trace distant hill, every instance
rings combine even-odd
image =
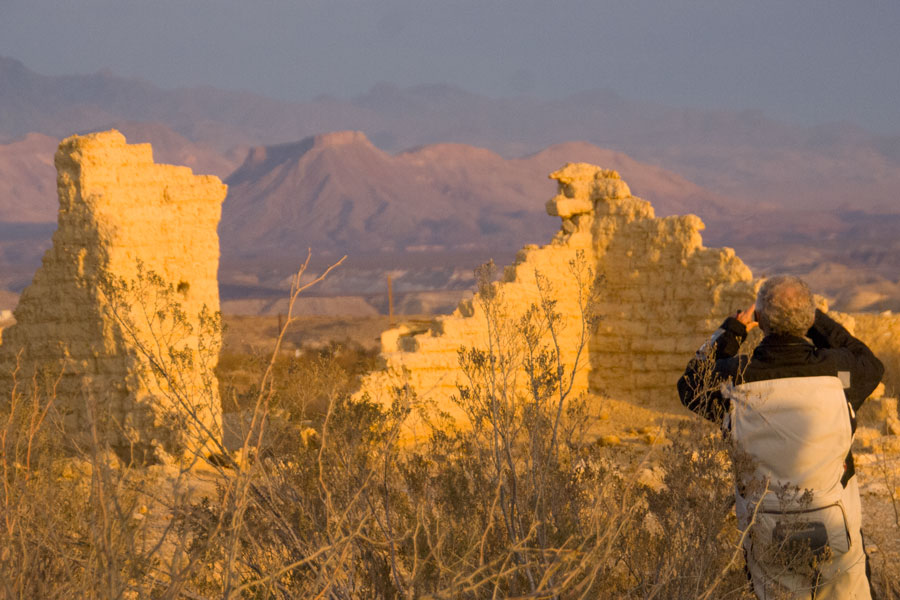
[[[56,202],[52,156],[58,139],[72,134],[117,127],[133,142],[151,141],[158,161],[189,165],[196,171],[228,176],[232,187],[222,225],[225,274],[250,286],[283,286],[285,274],[308,245],[324,253],[354,252],[361,269],[367,258],[390,252],[405,265],[419,264],[415,285],[430,289],[463,284],[455,271],[492,255],[505,261],[524,243],[547,241],[557,225],[541,211],[553,188],[545,175],[570,160],[583,160],[619,170],[637,194],[650,200],[661,214],[696,212],[707,222],[706,243],[732,246],[754,268],[765,272],[791,270],[820,278],[836,297],[850,297],[844,288],[866,286],[867,292],[847,300],[847,304],[900,308],[892,291],[900,286],[895,216],[900,215],[900,135],[878,135],[846,123],[801,127],[775,121],[758,112],[676,108],[625,99],[608,89],[584,92],[553,100],[484,97],[449,85],[398,86],[381,83],[357,98],[321,97],[309,102],[282,102],[255,94],[202,87],[170,90],[106,72],[87,75],[43,76],[12,59],[0,57],[0,288],[19,290],[30,278],[55,224]],[[378,274],[350,282],[360,272],[334,284],[332,291],[372,287]],[[440,277],[425,272],[442,262],[447,266]],[[346,130],[363,131],[365,135],[319,134]]]
[[[626,155],[581,142],[559,144],[524,158],[506,159],[488,150],[460,144],[437,144],[392,155],[374,146],[362,132],[345,131],[312,137],[293,144],[253,148],[242,165],[226,180],[229,188],[220,229],[223,242],[223,259],[301,257],[310,247],[319,252],[361,254],[424,253],[513,251],[525,243],[546,243],[559,228],[559,220],[548,216],[543,205],[555,192],[555,185],[547,175],[568,162],[590,162],[620,171],[636,193],[652,201],[660,214],[691,212],[720,216],[728,202],[668,171],[638,162]]]
[[[637,160],[672,171],[718,194],[772,206],[820,210],[861,209],[873,212],[899,211],[894,198],[900,187],[900,136],[880,136],[846,123],[809,127],[795,126],[770,119],[760,112],[676,108],[624,99],[611,90],[580,92],[560,99],[543,101],[526,98],[488,98],[446,85],[424,85],[405,88],[381,83],[356,99],[321,97],[309,102],[281,102],[247,92],[234,92],[205,87],[168,90],[106,72],[88,75],[42,76],[17,61],[0,57],[0,142],[15,140],[32,131],[59,138],[75,132],[104,129],[121,122],[158,122],[191,141],[224,154],[237,147],[287,143],[324,132],[350,129],[363,131],[377,147],[394,152],[421,145],[451,142],[486,148],[508,158],[522,156],[561,142],[580,140],[629,154]]]
[[[209,88],[166,90],[142,81],[119,77],[105,71],[89,75],[45,76],[35,73],[17,60],[0,57],[0,134],[13,139],[30,132],[38,132],[60,138],[79,132],[107,128],[113,123],[125,121],[157,122],[163,124],[193,141],[213,144],[221,151],[234,146],[264,139],[290,139],[301,117],[295,105],[268,99],[249,93],[231,92]]]
[[[32,133],[19,140],[6,144],[0,144],[0,221],[37,223],[42,222],[55,221],[58,204],[56,189],[56,173],[53,163],[53,159],[59,140],[42,134]]]
[[[55,223],[58,204],[56,189],[56,171],[52,161],[60,139],[43,134],[30,133],[22,138],[5,144],[0,144],[0,222]],[[154,123],[119,122],[111,125],[125,134],[130,143],[152,143],[155,162],[189,166],[197,173],[212,174],[225,178],[241,161],[234,154],[224,155],[201,144],[194,143],[161,124]]]

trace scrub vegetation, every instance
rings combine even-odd
[[[389,405],[353,395],[359,376],[375,364],[372,352],[333,346],[286,356],[279,351],[283,330],[268,361],[240,354],[223,354],[217,373],[225,407],[239,416],[234,445],[210,439],[205,449],[153,465],[131,462],[105,446],[99,434],[77,445],[67,438],[55,406],[54,379],[14,373],[15,386],[0,408],[0,598],[280,598],[366,599],[371,598],[521,598],[750,599],[733,509],[733,475],[729,446],[713,427],[695,422],[646,435],[649,443],[638,447],[595,434],[604,400],[572,395],[573,365],[564,363],[555,341],[561,321],[549,286],[542,287],[541,301],[515,321],[500,312],[489,269],[480,271],[480,291],[490,336],[486,347],[459,349],[459,365],[466,378],[451,401],[466,418],[461,422],[435,411],[427,414],[427,431],[410,444],[407,427],[418,405],[409,388],[398,386]],[[875,574],[883,598],[900,598],[900,578],[883,559]],[[602,290],[584,289],[582,323],[589,329],[598,318],[591,298]],[[177,387],[179,361],[159,361],[155,374]],[[103,421],[100,407],[93,407],[90,418]],[[291,301],[303,290],[296,284]]]

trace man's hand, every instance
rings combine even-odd
[[[735,316],[737,320],[744,324],[748,332],[758,325],[755,313],[755,303],[745,310],[739,310]]]

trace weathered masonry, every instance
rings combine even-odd
[[[140,458],[170,456],[203,446],[211,435],[219,435],[221,410],[216,381],[212,375],[221,341],[214,317],[207,321],[201,314],[215,315],[219,307],[217,276],[219,245],[216,230],[227,188],[216,176],[196,176],[186,167],[154,164],[150,144],[128,145],[120,132],[111,131],[64,139],[55,157],[60,208],[53,243],[14,312],[16,324],[3,331],[0,360],[4,388],[9,389],[14,371],[18,391],[25,392],[36,373],[44,394],[53,394],[63,426],[74,442],[85,444],[94,429],[105,442],[125,452],[138,450]]]
[[[562,218],[562,228],[548,246],[525,246],[492,289],[505,322],[514,323],[532,305],[551,294],[562,317],[559,339],[565,363],[576,368],[575,391],[589,391],[626,400],[675,399],[675,384],[691,354],[727,314],[752,302],[755,291],[752,273],[731,249],[704,248],[700,233],[705,225],[694,215],[656,218],[651,204],[634,196],[616,172],[581,163],[568,165],[550,176],[558,182],[558,194],[547,203],[548,214]],[[477,293],[472,301],[462,303],[452,315],[439,318],[424,331],[403,327],[382,334],[382,353],[388,368],[368,378],[362,390],[382,399],[399,385],[410,385],[420,398],[433,401],[442,409],[454,412],[449,398],[461,378],[457,352],[461,346],[487,348],[489,343],[483,300]],[[588,283],[597,285],[599,323],[587,333],[585,348],[577,365],[574,360],[582,331],[579,299],[584,297]],[[591,272],[592,282],[579,281],[578,273]]]

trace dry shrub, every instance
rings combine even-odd
[[[743,556],[739,549],[740,537],[734,513],[734,493],[730,447],[713,427],[684,426],[671,434],[672,442],[659,456],[659,468],[663,475],[659,486],[641,490],[636,501],[635,526],[631,527],[621,542],[622,558],[636,585],[634,597],[651,598],[751,598],[743,565]]]
[[[85,406],[92,429],[88,437],[71,438],[61,429],[61,416],[56,412],[54,387],[41,384],[36,376],[22,386],[19,371],[13,373],[8,401],[0,406],[0,471],[3,488],[0,515],[0,598],[129,598],[160,597],[181,587],[182,577],[168,570],[161,549],[173,541],[171,524],[151,522],[148,506],[162,512],[185,499],[183,486],[185,470],[161,486],[161,470],[121,462],[118,454],[100,440],[96,424],[109,418],[96,406]]]
[[[74,455],[53,424],[52,389],[2,406],[2,458],[3,493],[0,520],[0,590],[4,598],[449,598],[641,598],[645,599],[750,598],[732,505],[734,485],[727,445],[711,426],[692,427],[668,433],[669,443],[649,447],[640,463],[630,467],[590,438],[591,404],[570,392],[577,365],[563,363],[557,341],[561,322],[550,287],[537,274],[542,300],[514,322],[495,309],[496,296],[482,294],[493,338],[486,347],[460,349],[460,367],[467,377],[453,400],[468,418],[463,425],[432,414],[428,440],[412,448],[398,444],[399,432],[416,400],[408,389],[396,389],[391,407],[350,395],[354,375],[337,353],[323,353],[303,369],[280,357],[277,343],[270,362],[257,364],[259,383],[241,400],[251,423],[237,451],[220,450],[159,467],[118,462],[98,438]],[[261,443],[276,413],[282,422],[297,424],[297,434],[280,444]],[[591,329],[593,291],[584,287],[582,328]],[[310,407],[324,400],[322,418],[311,419]],[[572,276],[591,281],[580,265],[572,264]],[[233,364],[248,372],[254,367],[236,359]]]
[[[302,418],[320,421],[326,412],[331,398],[352,393],[358,390],[361,376],[375,368],[377,361],[377,353],[353,342],[333,342],[323,347],[297,349],[290,353],[283,353],[273,359],[273,388],[270,404],[272,410],[283,411],[285,418]],[[216,370],[225,412],[232,412],[253,410],[259,392],[260,376],[273,357],[237,352],[224,352],[220,357]]]

